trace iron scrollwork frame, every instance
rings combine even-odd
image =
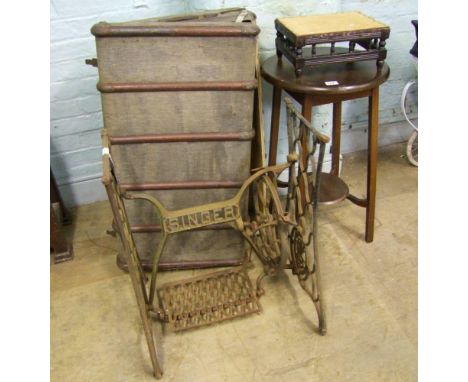
[[[140,192],[130,192],[119,184],[112,159],[110,140],[105,128],[102,132],[103,150],[103,180],[113,212],[114,220],[121,239],[141,317],[155,377],[162,378],[162,368],[158,358],[150,320],[155,318],[163,322],[185,319],[193,323],[187,327],[204,325],[203,320],[195,322],[194,316],[207,318],[207,308],[202,307],[174,318],[159,300],[157,290],[158,264],[169,236],[175,234],[214,224],[228,224],[241,233],[251,247],[241,268],[246,266],[253,251],[265,267],[257,280],[256,295],[241,298],[229,304],[223,303],[209,307],[210,323],[224,320],[240,314],[258,311],[257,298],[264,293],[261,283],[266,275],[273,275],[284,269],[291,269],[302,287],[311,298],[317,311],[319,332],[325,335],[326,327],[320,283],[320,270],[317,243],[318,194],[320,186],[320,176],[326,144],[330,139],[312,127],[296,110],[290,100],[286,98],[288,140],[289,150],[286,163],[259,169],[247,179],[234,197],[227,200],[184,209],[169,211],[153,196]],[[124,203],[124,200],[145,200],[153,206],[160,223],[161,237],[153,257],[153,268],[149,283],[140,262]],[[281,201],[278,191],[278,176],[288,169],[288,191],[285,203]],[[241,199],[248,197],[249,189],[252,196],[252,206],[249,216],[242,216]],[[243,275],[222,274],[208,277],[218,277],[222,280],[235,277],[238,283],[250,284]],[[223,310],[223,315],[218,314],[216,310]],[[198,279],[192,282],[202,282]]]

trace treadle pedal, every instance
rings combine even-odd
[[[216,272],[205,275],[164,284],[158,290],[159,300],[162,310],[168,314],[169,324],[175,332],[211,324],[261,311],[261,307],[254,291],[250,280],[245,271],[241,269]]]

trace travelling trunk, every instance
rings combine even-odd
[[[173,17],[118,23],[97,23],[91,30],[96,39],[97,60],[90,60],[98,67],[104,124],[109,135],[115,172],[121,188],[130,191],[144,191],[156,197],[169,210],[186,208],[227,199],[233,197],[250,174],[250,169],[262,166],[264,154],[257,52],[257,37],[259,30],[255,23],[255,14],[240,8],[234,8]],[[173,269],[236,265],[243,261],[245,243],[240,233],[225,225],[215,225],[210,228],[190,231],[171,237],[160,263],[159,269]],[[145,269],[151,269],[151,260],[159,240],[159,223],[151,205],[140,200],[124,200],[138,253]],[[119,254],[117,260],[120,267],[126,267],[123,255]]]

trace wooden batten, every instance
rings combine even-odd
[[[128,191],[147,191],[170,190],[178,190],[201,189],[231,188],[240,188],[243,184],[243,182],[235,181],[182,181],[178,182],[142,183],[124,183],[119,186],[123,192]]]
[[[134,225],[130,227],[132,233],[146,233],[161,232],[161,226],[159,225]],[[216,225],[215,225],[200,227],[194,230],[227,230],[234,229],[231,225],[227,224],[218,224]]]
[[[182,142],[211,142],[216,141],[220,142],[227,141],[248,141],[253,139],[255,135],[255,131],[253,130],[246,132],[220,133],[222,132],[198,133],[185,133],[141,135],[127,136],[113,136],[109,137],[110,143],[113,145],[140,144],[147,143],[159,143]]]
[[[100,22],[92,27],[91,32],[94,36],[98,37],[151,37],[155,36],[166,37],[244,37],[249,36],[254,37],[258,35],[260,30],[255,24],[249,23],[218,23],[214,24],[209,22],[186,22],[182,25],[172,22],[157,22],[152,25],[130,24],[112,24],[104,22]]]
[[[100,92],[105,93],[139,92],[153,92],[176,91],[247,91],[256,89],[258,85],[257,81],[253,80],[249,81],[217,81],[195,82],[172,82],[150,83],[98,83],[97,88]]]

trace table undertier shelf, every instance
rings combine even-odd
[[[349,189],[346,183],[340,178],[334,175],[327,173],[321,172],[321,182],[320,189],[318,197],[318,203],[324,205],[329,205],[337,203],[347,198],[349,194]],[[278,180],[278,187],[285,188],[289,186],[287,182]],[[310,186],[310,193],[314,189]],[[307,175],[312,176],[312,173]]]
[[[340,178],[331,174],[327,173],[321,173],[321,182],[319,195],[318,200],[319,204],[328,205],[337,203],[347,198],[349,194],[349,189],[346,183]]]

